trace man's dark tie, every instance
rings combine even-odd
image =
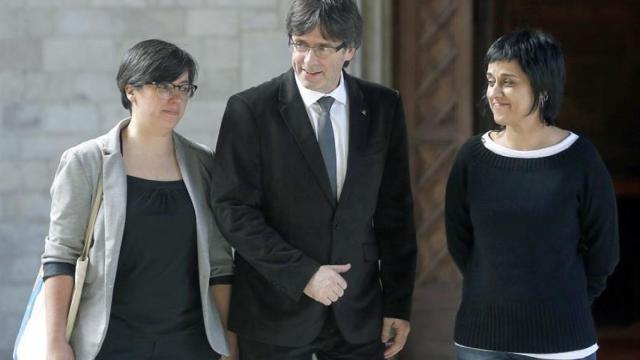
[[[335,98],[328,96],[320,98],[317,102],[321,108],[320,115],[318,121],[318,142],[322,154],[329,179],[331,188],[334,197],[337,201],[336,155],[335,150],[335,142],[332,124],[330,117],[330,110]]]

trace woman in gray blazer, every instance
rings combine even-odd
[[[213,220],[209,199],[213,154],[211,150],[188,140],[174,131],[197,87],[193,84],[197,74],[197,65],[189,54],[172,44],[159,40],[146,40],[129,49],[120,66],[117,78],[123,106],[130,111],[131,117],[121,121],[109,133],[71,148],[63,154],[51,189],[52,201],[50,227],[42,260],[44,268],[48,339],[48,360],[121,359],[216,359],[222,354],[229,355],[236,346],[227,346],[225,335],[234,343],[233,334],[225,334],[232,268],[232,252]],[[103,177],[104,199],[97,218],[87,274],[75,327],[69,343],[63,338],[73,284],[74,264],[82,248],[83,236],[99,176]]]

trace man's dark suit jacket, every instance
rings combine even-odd
[[[343,275],[348,284],[344,296],[331,306],[342,334],[350,343],[364,343],[380,337],[382,316],[409,319],[415,272],[416,247],[409,173],[407,139],[402,104],[398,92],[344,74],[349,102],[349,148],[346,178],[339,201],[333,200],[328,177],[316,137],[291,70],[270,81],[232,96],[229,100],[223,118],[216,150],[213,191],[215,216],[221,231],[236,251],[234,276],[229,323],[230,329],[247,338],[270,344],[293,347],[306,345],[319,334],[328,311],[326,307],[305,295],[302,290],[321,265],[351,263],[351,269]]]

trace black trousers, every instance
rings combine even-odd
[[[147,360],[212,360],[219,359],[220,355],[215,352],[209,345],[204,328],[199,328],[181,333],[155,337],[138,337],[127,335],[119,335],[109,330],[96,360],[120,360],[124,359]]]
[[[300,347],[286,347],[263,343],[245,338],[238,334],[239,360],[311,360],[314,353],[319,360],[383,360],[385,347],[379,338],[371,342],[360,344],[352,344],[347,342],[343,337],[336,323],[333,313],[331,312],[327,317],[319,336],[306,346]]]

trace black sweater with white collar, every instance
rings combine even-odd
[[[499,351],[529,353],[556,353],[586,348],[597,342],[589,304],[605,289],[607,277],[613,272],[619,258],[616,202],[612,182],[605,166],[593,145],[581,136],[570,147],[554,155],[529,159],[501,156],[487,149],[479,136],[474,136],[462,147],[453,166],[447,185],[445,210],[447,240],[450,253],[464,276],[463,297],[456,321],[455,342],[464,346]]]

